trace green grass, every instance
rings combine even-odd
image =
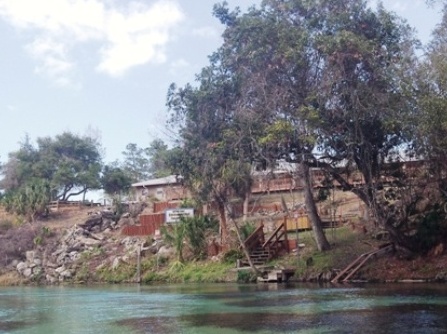
[[[342,269],[346,266],[361,254],[370,251],[373,247],[375,241],[370,238],[370,236],[355,232],[349,227],[341,227],[333,230],[329,229],[325,230],[326,236],[331,246],[331,250],[324,252],[319,252],[311,231],[300,231],[298,238],[300,244],[305,244],[304,248],[300,248],[298,254],[290,254],[282,258],[272,262],[271,264],[289,268],[296,268],[295,276],[301,279],[305,279],[319,274],[332,269]],[[296,240],[296,232],[288,234],[288,239]]]
[[[228,278],[231,268],[234,268],[234,264],[215,262],[197,262],[181,263],[177,261],[173,261],[157,269],[156,267],[150,268],[146,267],[146,269],[142,276],[142,283],[163,282],[177,282],[181,283],[185,282],[192,283],[211,283],[224,282],[229,280]]]
[[[135,282],[136,276],[136,264],[129,263],[121,263],[115,270],[110,267],[104,267],[100,269],[96,272],[96,276],[100,282],[113,283],[113,284],[118,283],[122,283]]]

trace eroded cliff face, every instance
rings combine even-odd
[[[41,284],[55,284],[68,281],[75,282],[96,281],[95,273],[104,268],[116,269],[121,265],[128,263],[135,263],[138,254],[144,246],[145,239],[139,238],[125,237],[120,234],[122,226],[128,224],[135,224],[134,219],[127,215],[117,221],[113,212],[107,210],[92,212],[84,210],[75,214],[63,217],[60,221],[50,221],[33,224],[25,224],[18,228],[12,227],[0,235],[0,275],[16,271],[21,282],[35,282]]]

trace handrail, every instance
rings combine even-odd
[[[331,281],[331,283],[335,283],[339,281],[346,274],[342,281],[345,282],[349,280],[371,257],[376,256],[382,252],[386,252],[392,249],[392,245],[389,244],[385,246],[362,254],[353,261],[334,278]]]
[[[267,249],[269,254],[269,260],[274,257],[278,254],[281,246],[280,242],[283,242],[287,240],[286,226],[285,223],[281,223],[276,229],[271,236],[267,239],[262,246],[263,249]],[[284,240],[280,240],[284,236],[285,236]]]
[[[244,241],[246,247],[249,252],[251,251],[259,245],[264,239],[264,233],[263,231],[264,225],[262,224]]]
[[[284,223],[283,223],[279,225],[270,237],[266,240],[262,246],[264,248],[269,244],[278,233],[278,232],[285,227]],[[278,240],[279,238],[280,237],[275,238]],[[281,233],[280,238],[282,235]],[[284,230],[283,233],[284,235]]]
[[[263,251],[263,256],[268,253],[267,259],[263,258],[263,259],[268,261],[275,257],[283,249],[288,250],[288,245],[286,225],[286,218],[283,223],[278,226],[270,237],[265,242],[264,226],[262,223],[244,242],[246,248],[250,255],[253,253],[260,250],[261,247]]]

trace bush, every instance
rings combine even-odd
[[[245,240],[256,230],[256,226],[255,224],[250,222],[247,222],[241,226],[240,229],[241,236],[243,240]]]
[[[175,247],[177,253],[178,261],[183,262],[183,253],[185,241],[189,246],[194,260],[198,260],[203,259],[206,255],[207,248],[206,237],[206,230],[214,230],[218,223],[213,217],[207,216],[196,216],[194,217],[182,217],[179,222],[176,223],[169,227],[163,226],[161,228],[161,233],[166,241]]]
[[[416,249],[424,253],[428,252],[430,249],[434,247],[446,238],[447,231],[445,224],[445,215],[442,211],[438,210],[434,210],[430,212],[423,215],[419,224],[418,223],[417,232],[414,236],[414,240],[413,241],[416,246]]]
[[[237,260],[240,259],[244,258],[244,255],[242,251],[240,250],[232,249],[223,254],[223,261],[226,263],[236,263]]]
[[[237,282],[240,283],[251,283],[256,282],[257,278],[256,274],[255,274],[250,270],[239,270],[237,273]]]

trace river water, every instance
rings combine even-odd
[[[0,333],[127,333],[230,333],[407,333],[447,333],[447,285],[437,284],[363,285],[325,286],[297,284],[257,284],[249,285],[227,284],[197,284],[191,285],[130,286],[58,287],[16,287],[0,288]]]

